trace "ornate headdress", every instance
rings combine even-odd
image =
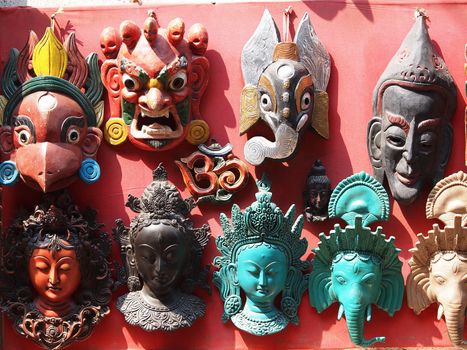
[[[415,12],[416,21],[412,28],[404,40],[399,49],[386,68],[376,85],[373,96],[373,115],[377,116],[381,115],[382,105],[382,96],[387,87],[392,85],[396,85],[422,91],[431,90],[437,91],[447,99],[447,108],[446,115],[449,119],[453,114],[456,107],[457,91],[453,80],[447,68],[446,64],[439,54],[434,48],[425,23],[426,14],[420,9]]]
[[[9,59],[5,67],[2,79],[2,87],[4,95],[8,101],[5,107],[2,124],[10,124],[13,111],[24,97],[38,91],[51,91],[65,94],[77,102],[83,110],[89,126],[98,126],[102,123],[104,103],[101,99],[103,88],[100,77],[97,54],[93,52],[85,59],[80,52],[76,44],[75,33],[69,35],[64,44],[54,35],[53,23],[46,30],[43,37],[39,42],[37,35],[31,30],[28,41],[20,53],[17,49],[11,49]]]
[[[226,321],[232,316],[240,311],[241,307],[240,290],[238,285],[233,285],[227,281],[227,268],[229,264],[237,260],[239,248],[245,245],[264,242],[282,248],[285,252],[293,273],[289,273],[291,287],[283,293],[281,305],[284,312],[294,323],[299,322],[296,313],[301,296],[304,290],[302,286],[302,272],[308,269],[309,262],[299,260],[305,252],[308,244],[305,238],[300,238],[304,222],[303,214],[299,216],[294,223],[295,211],[295,205],[291,206],[285,215],[271,200],[272,196],[270,189],[271,185],[264,174],[262,179],[256,181],[259,192],[255,193],[257,201],[252,203],[243,213],[235,203],[232,207],[232,223],[223,212],[219,215],[224,236],[217,236],[216,244],[222,255],[215,258],[214,264],[221,267],[214,275],[213,281],[221,292],[221,297],[225,302],[223,320]]]

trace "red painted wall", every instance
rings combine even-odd
[[[291,2],[296,15],[291,18],[295,27],[306,10],[319,36],[332,57],[331,79],[328,88],[330,100],[330,141],[310,132],[306,134],[296,158],[286,164],[269,161],[256,168],[250,167],[252,177],[256,178],[266,171],[272,180],[273,200],[285,211],[294,202],[299,211],[303,210],[302,191],[308,173],[315,159],[321,158],[334,186],[345,177],[362,170],[372,172],[366,150],[366,125],[371,116],[371,95],[377,80],[412,25],[416,3],[356,0],[350,1]],[[291,325],[277,335],[257,337],[239,331],[230,323],[221,323],[222,303],[216,288],[210,297],[206,292],[198,292],[207,304],[206,316],[196,322],[192,328],[169,333],[157,332],[148,333],[139,328],[128,326],[113,305],[111,312],[95,329],[94,334],[84,342],[72,344],[69,350],[112,349],[230,349],[341,348],[353,346],[348,337],[345,320],[337,321],[337,304],[319,315],[311,306],[305,293],[299,310],[300,326]],[[282,12],[290,3],[259,3],[167,5],[154,7],[162,27],[177,15],[184,19],[187,27],[196,22],[204,23],[210,35],[208,57],[211,63],[210,82],[201,105],[202,115],[211,126],[212,137],[222,144],[233,143],[235,153],[241,157],[246,136],[238,137],[239,99],[243,85],[240,63],[241,49],[255,29],[265,8],[269,9],[282,31]],[[98,210],[100,219],[109,233],[115,219],[122,218],[127,225],[134,214],[124,206],[128,193],[139,196],[151,179],[151,171],[162,160],[168,168],[169,178],[187,198],[189,194],[173,161],[191,153],[195,148],[186,143],[174,150],[164,153],[144,153],[126,143],[115,148],[104,143],[97,154],[103,175],[96,185],[73,184],[69,190],[80,207],[90,205]],[[464,165],[464,45],[467,40],[466,33],[467,5],[465,1],[425,1],[424,9],[428,10],[430,35],[444,58],[459,89],[458,109],[454,119],[454,148],[447,168],[446,175],[460,170],[467,171]],[[444,321],[436,321],[436,308],[432,306],[417,317],[407,306],[404,298],[403,308],[392,318],[375,307],[372,321],[365,326],[365,337],[386,335],[388,347],[450,346]],[[81,50],[85,56],[92,51],[99,52],[98,36],[105,26],[118,27],[122,20],[131,19],[142,25],[149,7],[135,5],[124,7],[81,9],[67,9],[56,18],[63,34],[74,30]],[[403,275],[408,275],[409,248],[416,242],[416,233],[429,231],[433,223],[424,217],[427,191],[412,205],[403,209],[391,199],[391,217],[383,226],[386,234],[396,236],[396,246],[402,249]],[[0,53],[2,68],[8,58],[8,52],[11,47],[23,48],[30,28],[41,36],[52,12],[29,8],[0,9]],[[204,256],[204,263],[211,263],[217,252],[213,239],[220,234],[219,212],[230,212],[230,205],[217,206],[205,204],[193,211],[193,221],[198,226],[208,222],[213,234]],[[4,195],[4,223],[6,228],[20,205],[31,209],[41,196],[18,183],[14,188],[6,189]],[[334,220],[318,224],[306,223],[303,234],[310,244],[305,258],[311,258],[311,248],[316,246],[318,233],[331,230]],[[14,333],[6,320],[4,344],[5,350],[36,349],[34,345]],[[252,179],[247,187],[234,198],[243,209],[253,201],[256,188]],[[114,244],[113,259],[120,260],[118,249]],[[256,126],[253,133],[266,132],[264,126]],[[123,288],[115,292],[115,297],[126,292]]]

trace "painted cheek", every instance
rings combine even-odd
[[[191,93],[191,88],[185,87],[182,91],[178,92],[173,92],[171,93],[172,99],[174,104],[179,103],[186,99]]]
[[[132,92],[125,88],[123,88],[121,92],[121,96],[127,101],[131,103],[137,103],[138,101],[138,99],[141,94],[142,93],[136,92]]]

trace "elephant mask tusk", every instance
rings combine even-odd
[[[340,320],[342,317],[344,313],[344,308],[343,304],[340,304],[338,312],[337,320]]]
[[[366,311],[367,316],[366,318],[367,322],[371,321],[371,316],[372,318],[371,311],[371,304],[369,304]]]
[[[444,312],[444,308],[443,308],[442,304],[439,304],[438,310],[437,313],[437,320],[440,320],[442,317]]]

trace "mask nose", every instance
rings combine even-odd
[[[60,188],[53,188],[58,181],[70,178],[70,183],[75,175],[76,176],[81,164],[82,157],[80,148],[71,145],[58,143],[42,142],[22,147],[17,150],[16,162],[18,170],[25,180],[34,183],[40,187],[43,192],[49,192]]]
[[[172,100],[169,94],[157,88],[150,88],[148,92],[144,95],[139,98],[139,104],[142,108],[152,112],[159,112],[164,110],[172,104]]]

